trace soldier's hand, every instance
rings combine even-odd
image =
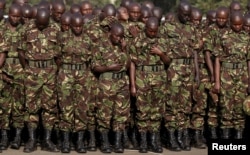
[[[136,88],[132,86],[131,86],[130,90],[131,96],[136,97]]]
[[[109,70],[112,71],[120,71],[122,69],[123,65],[121,64],[113,64],[109,66]]]
[[[212,90],[213,93],[219,94],[220,92],[220,83],[218,82],[217,81],[214,85],[214,86]]]
[[[160,48],[156,45],[153,45],[151,48],[150,53],[152,54],[161,55],[163,53]]]
[[[139,28],[136,26],[130,26],[129,29],[130,34],[134,37],[136,37],[137,36],[139,32]]]

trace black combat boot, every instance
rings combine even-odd
[[[243,137],[243,130],[245,129],[241,128],[240,129],[236,129],[235,132],[234,140],[235,139],[242,139]]]
[[[210,137],[210,139],[218,139],[216,127],[209,127]]]
[[[95,130],[89,130],[89,134],[90,138],[89,136],[90,140],[89,138],[88,149],[90,151],[96,151],[97,150],[96,145]]]
[[[189,134],[188,129],[184,129],[183,132],[183,142],[184,146],[183,150],[188,151],[192,150],[191,149],[190,141],[190,137]]]
[[[162,153],[163,151],[160,139],[160,133],[158,132],[154,132],[150,133],[150,148],[152,152],[158,153]]]
[[[175,130],[168,130],[169,140],[168,145],[167,143],[167,148],[168,146],[169,150],[174,151],[181,151],[181,149],[178,143],[177,142],[175,135]]]
[[[45,132],[44,137],[43,143],[42,146],[42,150],[48,151],[51,152],[59,152],[59,151],[56,146],[51,140],[51,130],[47,129],[44,129]]]
[[[61,147],[61,152],[64,153],[70,153],[70,149],[71,151],[70,146],[70,142],[69,138],[70,140],[69,135],[70,135],[69,131],[64,131],[62,132],[63,136],[63,141]]]
[[[139,152],[142,153],[147,153],[148,149],[147,144],[147,132],[140,132],[140,143]]]
[[[220,138],[225,139],[229,139],[230,137],[230,129],[228,128],[223,128],[222,131],[222,137]]]
[[[135,127],[133,128],[132,129],[132,134],[131,141],[134,149],[138,149],[139,147],[138,141],[137,138],[137,134],[138,136],[137,132],[137,128]]]
[[[109,140],[108,135],[108,130],[105,130],[101,131],[101,142],[102,140],[101,145],[101,152],[104,153],[111,153],[112,151],[112,149],[111,149]]]
[[[115,133],[115,137],[114,152],[117,153],[123,153],[124,151],[122,143],[122,131],[116,131]]]
[[[86,132],[82,131],[78,131],[77,134],[76,150],[76,152],[81,153],[86,153],[87,152],[83,141],[84,137],[84,133]]]
[[[201,149],[205,149],[206,147],[206,145],[203,141],[203,137],[202,132],[203,134],[202,130],[196,130],[195,129],[194,134],[193,141],[194,139],[193,146],[196,148]]]
[[[57,143],[56,141],[57,149],[60,150],[61,150],[62,144],[62,139],[63,135],[62,135],[60,130],[58,129],[55,130],[56,134],[56,139]]]
[[[128,135],[128,129],[124,129],[126,130],[123,130],[123,147],[126,149],[133,149],[129,146],[131,146],[130,143],[130,141]]]
[[[178,131],[177,129],[177,141],[181,149],[184,149],[185,145],[184,147],[183,138],[183,130],[179,129]]]
[[[29,139],[27,143],[25,144],[23,152],[24,151],[26,153],[30,153],[36,150],[37,149],[36,142],[37,144],[36,138],[35,129],[30,127],[28,129],[29,135]]]
[[[11,142],[11,148],[14,149],[19,149],[21,145],[21,135],[22,129],[20,128],[16,128],[15,131],[16,131],[14,140]]]
[[[7,149],[9,145],[9,141],[8,137],[7,130],[3,129],[1,132],[1,137],[2,135],[1,140],[0,144],[1,142],[0,149],[1,150],[7,150]]]

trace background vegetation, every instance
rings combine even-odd
[[[215,9],[220,6],[229,6],[229,5],[233,0],[187,0],[194,6],[200,8],[203,12],[204,13],[209,10],[211,9]],[[162,7],[165,13],[169,12],[170,11],[175,11],[176,5],[182,0],[150,0],[157,6],[158,6]],[[121,1],[122,0],[88,0],[95,6],[96,6],[100,7],[108,3],[112,3],[118,7]],[[64,0],[67,5],[69,6],[72,4],[80,2],[84,0]],[[247,4],[249,0],[234,0],[240,2],[243,8],[246,9]],[[35,4],[42,0],[29,0],[30,4]],[[6,0],[8,5],[7,6],[13,1],[11,0]],[[140,2],[145,1],[143,0],[134,0]],[[52,1],[50,0],[49,0],[47,1]]]

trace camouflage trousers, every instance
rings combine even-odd
[[[89,102],[86,104],[88,104],[87,119],[87,126],[88,130],[95,130],[96,128],[96,108],[97,104],[98,88],[98,79],[96,77],[92,76],[92,79],[93,83],[91,87],[91,88],[90,92],[91,91],[89,98]]]
[[[60,119],[59,126],[60,130],[65,131],[71,131],[76,132],[87,129],[87,123],[88,119],[87,118],[88,104],[90,104],[91,86],[91,79],[90,74],[93,74],[88,70],[65,70],[61,69],[59,72],[58,77],[58,93],[60,112]]]
[[[190,64],[181,64],[171,63],[168,69],[167,73],[167,100],[166,104],[165,121],[165,127],[168,129],[174,129],[178,130],[185,129],[190,127],[190,117],[192,110],[192,98],[193,80],[194,78],[192,65]]]
[[[165,70],[157,72],[151,72],[136,70],[136,86],[137,90],[136,105],[137,110],[136,115],[136,124],[138,128],[139,132],[144,132],[146,131],[155,132],[159,131],[162,119],[162,117],[164,113],[166,98],[166,72]]]
[[[25,95],[24,97],[25,92],[24,87],[24,83],[23,81],[24,77],[23,70],[20,64],[14,64],[7,62],[5,62],[5,64],[2,69],[4,73],[1,74],[6,76],[5,77],[8,77],[10,81],[6,81],[4,77],[3,79],[2,84],[3,87],[1,91],[0,108],[0,120],[1,120],[0,124],[0,128],[5,129],[9,129],[10,125],[11,125],[15,128],[23,128],[24,126],[25,105]]]
[[[198,87],[196,83],[194,83],[193,88],[192,94],[193,98],[192,112],[191,117],[191,124],[190,128],[198,130],[202,130],[204,127],[204,121],[206,113],[207,104],[208,94],[208,90],[211,88],[210,79],[208,75],[208,70],[204,64],[203,63],[203,67],[200,67],[200,84]]]
[[[99,91],[97,105],[97,111],[96,116],[97,120],[98,130],[101,131],[105,129],[113,129],[113,131],[120,131],[125,129],[125,126],[129,118],[130,114],[130,98],[128,78],[127,76],[124,77],[119,79],[105,78],[99,78],[99,87],[98,85]]]
[[[13,83],[12,84],[4,82],[4,86],[3,90],[1,94],[1,98],[0,103],[1,104],[0,111],[0,120],[1,120],[0,124],[0,128],[3,129],[8,129],[10,128],[10,124],[12,124],[14,128],[23,128],[24,126],[24,121],[25,107],[24,102],[25,104],[24,97],[24,86],[22,80],[15,80],[16,83],[17,81],[21,84],[17,84]]]
[[[57,115],[58,111],[57,104],[56,83],[56,70],[57,72],[56,66],[50,66],[52,67],[43,68],[29,67],[25,70],[26,78],[24,81],[26,89],[26,106],[28,114],[27,115],[25,120],[28,124],[28,126],[36,129],[39,123],[39,117],[40,113],[39,113],[41,110],[42,123],[43,127],[50,130],[54,127],[54,125],[57,121]]]
[[[221,66],[221,71],[220,75],[221,85],[220,103],[219,103],[221,111],[220,110],[221,116],[221,128],[233,128],[237,129],[246,127],[245,126],[245,115],[242,108],[243,102],[247,95],[248,77],[247,71],[247,67],[234,69]]]

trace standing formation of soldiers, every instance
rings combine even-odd
[[[98,146],[103,153],[123,153],[125,149],[137,149],[142,153],[149,151],[162,154],[164,146],[172,151],[190,151],[191,147],[206,149],[206,139],[242,139],[245,134],[246,115],[242,108],[243,103],[250,91],[250,16],[237,1],[233,1],[229,6],[223,6],[207,12],[205,21],[201,11],[185,0],[181,1],[177,8],[176,12],[170,12],[163,16],[163,10],[152,2],[147,0],[140,3],[132,0],[122,0],[118,9],[112,4],[107,4],[101,8],[95,7],[87,0],[71,5],[69,11],[62,0],[47,1],[43,0],[33,6],[26,0],[14,0],[8,9],[7,18],[4,18],[5,0],[0,0],[0,84],[1,90],[0,97],[0,127],[1,131],[0,152],[9,148],[18,149],[24,141],[24,152],[29,153],[37,150],[37,143],[41,143],[41,149],[46,151],[68,153],[74,148],[78,153],[85,153],[89,151],[96,151]],[[27,129],[28,141],[23,140],[22,133]],[[15,132],[14,137],[9,136],[12,128]],[[204,134],[207,128],[209,135]],[[56,133],[54,139],[51,133]]]

